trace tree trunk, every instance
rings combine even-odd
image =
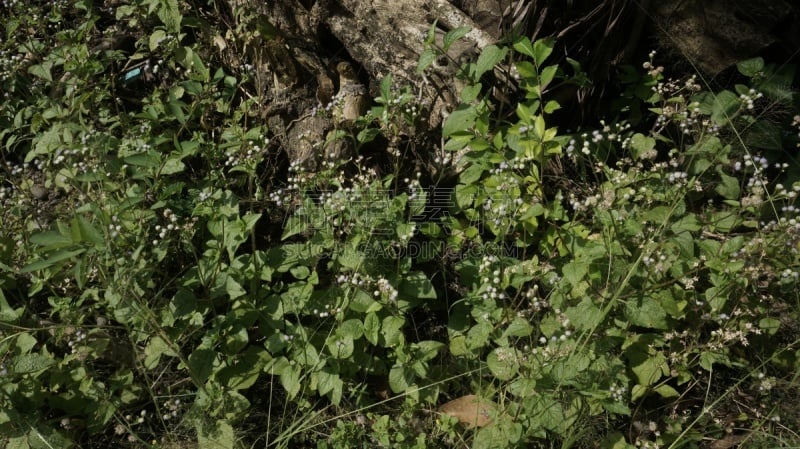
[[[290,157],[294,162],[303,163],[318,156],[320,143],[332,128],[332,121],[316,111],[324,110],[340,87],[335,63],[342,60],[351,62],[371,98],[378,96],[378,87],[384,76],[391,75],[395,86],[409,86],[417,95],[419,105],[426,111],[424,129],[435,129],[457,102],[455,75],[458,66],[476,55],[481,49],[494,42],[499,34],[502,13],[500,2],[493,0],[472,1],[471,10],[482,20],[480,25],[463,11],[444,0],[308,0],[304,1],[278,0],[267,2],[229,0],[228,6],[234,23],[232,29],[260,30],[261,40],[253,40],[249,47],[237,49],[244,56],[229,56],[234,60],[248,57],[255,62],[257,91],[262,101],[262,116],[267,122],[273,134],[284,140],[283,146],[290,149]],[[423,75],[416,73],[417,62],[425,47],[425,40],[434,22],[438,25],[435,33],[439,44],[447,30],[468,26],[472,30],[457,44],[452,46],[447,57],[438,58]]]
[[[435,130],[458,101],[456,73],[459,66],[512,30],[531,38],[554,37],[559,40],[552,58],[556,64],[570,58],[580,61],[595,85],[586,92],[568,92],[570,99],[558,98],[577,123],[565,124],[575,128],[588,117],[596,117],[603,103],[596,99],[616,94],[605,89],[619,64],[636,63],[657,45],[672,47],[707,73],[715,74],[736,61],[750,57],[775,40],[775,28],[798,15],[798,9],[781,0],[773,4],[766,19],[741,1],[735,8],[725,9],[720,0],[705,2],[671,0],[662,2],[622,0],[332,0],[226,0],[232,28],[242,42],[241,33],[259,38],[244,39],[245,46],[226,51],[232,65],[249,60],[255,66],[256,90],[261,101],[261,115],[294,162],[302,163],[319,158],[333,125],[330,115],[314,113],[328,107],[339,88],[337,62],[348,61],[371,98],[378,96],[378,86],[384,76],[391,75],[395,86],[410,86],[424,112],[424,128],[415,131]],[[416,72],[417,62],[425,47],[425,40],[434,22],[436,42],[440,44],[446,31],[465,26],[472,30],[422,74]],[[754,19],[743,25],[740,15]],[[788,37],[799,42],[797,31]]]

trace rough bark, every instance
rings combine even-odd
[[[675,0],[657,2],[652,9],[657,29],[668,46],[675,48],[687,59],[708,75],[715,75],[741,60],[755,56],[764,49],[784,38],[797,41],[797,35],[788,34],[778,28],[791,17],[794,8],[787,2],[780,0],[756,0],[745,2],[714,0],[695,2]]]

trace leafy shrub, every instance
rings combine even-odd
[[[203,28],[178,2],[141,1],[117,8],[116,25],[136,38],[133,52],[93,45],[105,39],[95,27],[107,14],[84,2],[4,6],[5,43],[0,81],[8,95],[0,110],[5,179],[1,187],[0,340],[0,429],[11,447],[107,444],[168,446],[191,438],[203,446],[235,447],[242,441],[278,446],[509,447],[572,445],[696,447],[701,438],[735,438],[762,445],[797,442],[793,395],[797,387],[798,190],[795,153],[799,125],[788,86],[794,74],[756,59],[738,64],[749,84],[713,93],[694,79],[668,80],[652,54],[643,74],[632,68],[620,79],[627,86],[613,120],[600,121],[597,128],[565,134],[550,123],[560,104],[547,98],[557,83],[586,83],[576,62],[567,70],[548,62],[554,43],[519,37],[489,48],[461,71],[461,102],[443,124],[444,144],[432,161],[436,175],[406,170],[400,146],[423,110],[412,93],[384,78],[375,107],[339,138],[352,138],[357,148],[384,139],[389,167],[370,167],[364,157],[325,162],[313,173],[294,163],[282,174],[270,133],[257,114],[260,85],[249,68],[231,68],[207,48],[216,30]],[[440,402],[474,394],[487,425],[472,425],[437,409]],[[438,49],[432,35],[419,66],[421,72],[467,30],[449,31]],[[269,38],[268,28],[247,22],[237,39]],[[510,106],[491,94],[501,85],[519,93]]]

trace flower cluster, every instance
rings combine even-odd
[[[155,225],[154,229],[158,237],[152,241],[152,246],[157,246],[160,242],[165,240],[170,234],[181,231],[189,231],[193,229],[195,223],[200,217],[193,217],[191,221],[188,221],[183,224],[180,224],[180,219],[171,209],[167,208],[162,213],[163,218],[167,220],[167,224],[162,226],[161,224]],[[119,230],[117,225],[112,225],[115,232]]]
[[[758,382],[756,386],[756,390],[761,394],[765,394],[772,390],[776,385],[776,378],[771,376],[767,377],[764,373],[759,372],[757,376]]]
[[[516,218],[523,208],[524,201],[521,194],[522,188],[522,179],[516,172],[525,169],[528,159],[517,156],[507,161],[502,161],[491,171],[493,178],[491,182],[492,187],[487,189],[487,197],[483,202],[483,208],[486,222],[496,228],[495,233],[500,232],[513,226],[517,222]]]
[[[506,296],[502,288],[502,271],[495,266],[499,262],[499,258],[495,255],[485,255],[479,265],[478,270],[481,275],[481,286],[479,291],[481,299],[485,300],[503,300]]]
[[[741,171],[744,169],[750,169],[757,173],[762,170],[765,170],[769,168],[770,164],[768,160],[765,157],[757,155],[745,154],[743,157],[743,162],[739,161],[735,162],[733,167],[735,171]]]
[[[181,409],[181,403],[180,399],[175,399],[171,401],[167,401],[163,403],[164,414],[162,416],[162,420],[166,421],[177,418]]]
[[[751,88],[747,93],[742,93],[739,98],[742,102],[746,109],[750,110],[754,109],[754,105],[757,100],[762,98],[763,94]]]
[[[5,82],[13,78],[21,64],[23,64],[25,57],[24,55],[4,49],[0,49],[0,83]],[[4,92],[4,97],[8,98],[11,92]]]
[[[125,424],[120,423],[115,426],[114,430],[117,435],[121,435],[128,434],[127,441],[133,443],[137,442],[139,439],[134,432],[134,428],[146,425],[148,414],[147,410],[141,410],[138,416],[130,414],[124,415]]]
[[[554,312],[558,320],[561,325],[562,331],[561,333],[554,333],[548,340],[545,336],[541,336],[538,341],[542,345],[546,345],[549,343],[564,342],[568,340],[573,334],[570,324],[570,320],[564,315],[560,309],[556,309],[552,312]]]
[[[662,446],[658,443],[661,433],[656,422],[652,421],[645,423],[637,420],[632,423],[632,428],[640,434],[636,436],[634,444],[637,448],[648,449],[658,449]],[[656,441],[650,441],[651,436],[655,437]]]
[[[615,383],[609,387],[609,391],[611,394],[611,398],[615,401],[622,402],[626,401],[627,397],[627,388],[623,385],[619,385]]]
[[[604,120],[600,120],[601,128],[574,135],[568,142],[565,148],[565,153],[573,163],[577,162],[579,156],[578,151],[585,156],[592,154],[594,148],[596,149],[598,145],[615,143],[619,143],[622,149],[628,148],[630,144],[630,138],[626,135],[631,128],[631,124],[623,121],[618,122],[611,125],[607,124]]]
[[[436,153],[438,154],[434,157],[433,162],[439,166],[445,167],[450,165],[452,163],[453,159],[452,153],[450,152],[441,151]]]
[[[326,318],[338,314],[342,312],[342,308],[340,307],[329,304],[325,304],[322,310],[315,308],[312,311],[312,315],[316,316],[320,318]],[[284,340],[287,341],[291,340],[295,337],[291,335],[284,335]]]
[[[354,287],[366,291],[372,290],[372,296],[383,299],[391,303],[397,302],[398,296],[398,291],[385,277],[380,276],[376,279],[368,275],[356,272],[351,274],[344,273],[339,275],[336,279],[336,283],[342,287]]]
[[[79,329],[73,333],[75,334],[68,335],[68,340],[67,345],[69,346],[71,354],[77,354],[80,344],[85,341],[87,337],[87,333],[81,329]]]
[[[538,284],[534,284],[533,286],[526,290],[524,294],[525,298],[529,301],[530,307],[533,312],[538,312],[549,307],[550,305],[548,299],[539,297],[539,288]]]
[[[381,275],[375,283],[376,288],[372,294],[376,297],[380,297],[384,298],[393,303],[396,302],[398,295],[398,291],[389,283],[390,282]]]
[[[264,138],[263,146],[253,141],[250,141],[241,148],[233,152],[229,153],[224,165],[224,166],[232,169],[239,168],[254,169],[256,164],[258,164],[266,153],[266,148],[270,141],[268,138]]]

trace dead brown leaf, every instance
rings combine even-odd
[[[710,446],[710,449],[728,449],[741,443],[747,438],[747,435],[733,435],[731,434],[713,442]]]
[[[491,416],[496,415],[497,409],[497,405],[491,401],[471,394],[455,399],[444,404],[439,409],[439,411],[454,417],[468,428],[481,427],[487,426],[492,422]]]

